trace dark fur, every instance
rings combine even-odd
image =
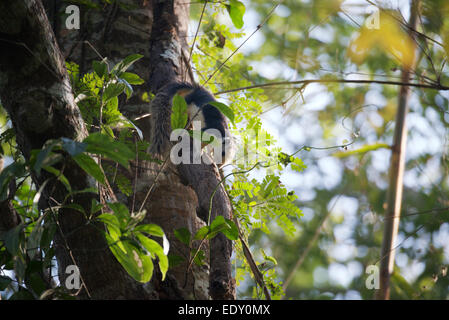
[[[150,151],[153,153],[161,154],[165,153],[170,145],[169,140],[171,129],[170,125],[171,103],[174,95],[179,94],[183,95],[188,106],[194,104],[201,109],[205,121],[202,125],[202,131],[209,129],[216,129],[221,133],[222,137],[229,136],[228,127],[225,116],[215,107],[209,104],[209,102],[215,101],[214,96],[204,88],[198,85],[191,85],[187,83],[171,83],[164,88],[156,97],[152,103],[152,145]],[[224,147],[222,156],[225,157],[225,150]]]

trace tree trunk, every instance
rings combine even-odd
[[[383,241],[381,253],[380,268],[380,287],[375,299],[384,300],[390,299],[390,277],[394,270],[395,246],[398,231],[401,212],[403,185],[403,179],[405,164],[406,147],[407,137],[407,129],[406,118],[408,113],[409,105],[410,87],[406,86],[401,86],[398,99],[398,110],[396,116],[395,128],[390,165],[389,180],[389,187],[387,195],[387,207],[385,217]],[[409,24],[410,29],[408,33],[412,39],[415,39],[415,34],[412,30],[416,30],[419,12],[419,0],[413,0],[411,4],[411,12]],[[414,65],[404,67],[401,77],[402,83],[409,83],[414,69]]]
[[[0,52],[0,97],[12,120],[20,150],[28,159],[32,149],[40,149],[48,139],[68,137],[78,141],[88,134],[74,100],[63,60],[73,61],[80,65],[80,73],[90,71],[93,60],[101,60],[104,56],[114,63],[130,54],[139,53],[145,56],[130,69],[145,80],[145,84],[137,88],[131,99],[120,102],[122,112],[131,120],[149,113],[149,104],[142,99],[143,93],[151,91],[156,94],[166,83],[187,78],[192,83],[190,66],[186,65],[188,49],[186,38],[190,6],[184,1],[145,1],[129,0],[120,2],[130,6],[125,9],[116,3],[96,9],[81,8],[81,30],[69,30],[65,29],[65,6],[54,0],[44,0],[51,21],[50,25],[40,0],[19,0],[0,3]],[[140,284],[129,277],[112,255],[102,234],[92,226],[86,225],[84,216],[75,210],[61,210],[58,214],[60,232],[55,240],[60,280],[64,284],[66,266],[75,264],[79,267],[84,287],[80,298],[114,299],[235,299],[235,286],[231,274],[230,258],[232,251],[232,243],[220,235],[211,244],[211,273],[208,261],[201,267],[195,265],[188,271],[188,259],[182,264],[169,270],[164,282],[156,272],[149,284]],[[169,163],[164,167],[136,159],[130,172],[122,171],[136,188],[131,196],[117,195],[132,210],[145,209],[147,213],[144,223],[152,222],[161,225],[170,240],[170,252],[189,258],[190,249],[175,239],[173,231],[184,226],[193,234],[206,223],[196,215],[208,207],[213,187],[219,186],[220,176],[215,166],[199,165],[184,165],[176,167]],[[63,170],[75,190],[81,190],[91,186],[88,177],[72,162]],[[213,213],[218,212],[227,218],[231,218],[231,207],[224,188],[220,186],[213,200]],[[65,196],[63,188],[58,188],[57,183],[48,183],[46,189],[47,207],[52,205],[50,199],[60,200]],[[73,199],[89,212],[91,200],[96,194],[86,194]],[[136,122],[148,140],[150,120],[147,116]],[[48,177],[43,175],[32,178],[39,187]],[[201,184],[207,185],[208,189],[201,188]],[[208,253],[209,249],[207,245],[203,249]]]

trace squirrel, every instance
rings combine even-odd
[[[201,131],[203,132],[209,129],[214,129],[220,134],[216,138],[221,139],[222,149],[220,168],[232,161],[235,153],[235,146],[234,139],[230,132],[226,118],[217,108],[209,103],[215,100],[213,95],[203,87],[199,85],[182,82],[176,82],[166,85],[156,96],[151,105],[151,140],[150,153],[162,155],[166,153],[171,146],[170,141],[171,126],[170,122],[171,114],[171,106],[173,97],[177,94],[183,97],[187,104],[189,123],[196,121],[201,122]]]

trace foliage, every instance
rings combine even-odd
[[[49,140],[41,150],[33,150],[29,161],[25,161],[21,155],[0,173],[0,200],[12,199],[14,207],[23,219],[21,224],[2,235],[3,242],[0,246],[0,264],[3,270],[13,271],[14,278],[2,274],[1,283],[2,291],[8,288],[13,289],[9,299],[27,298],[44,298],[56,292],[63,298],[70,298],[63,286],[46,290],[48,285],[39,274],[49,269],[50,275],[55,262],[53,238],[57,229],[59,212],[66,209],[78,211],[84,215],[87,224],[95,225],[95,221],[104,223],[106,229],[102,231],[113,254],[128,273],[137,281],[148,282],[153,274],[153,260],[157,258],[163,280],[168,269],[168,240],[160,227],[153,224],[139,224],[145,216],[145,212],[131,212],[121,203],[109,203],[105,206],[93,201],[89,213],[79,204],[72,202],[73,196],[82,193],[97,193],[96,187],[79,191],[72,191],[72,182],[64,174],[65,162],[73,161],[99,184],[104,185],[108,182],[100,160],[108,160],[129,169],[129,161],[136,158],[136,147],[141,159],[150,159],[147,155],[143,156],[142,151],[147,149],[148,144],[143,142],[136,146],[123,137],[134,128],[118,109],[118,96],[124,92],[129,99],[133,91],[131,85],[140,84],[144,81],[134,74],[125,71],[142,55],[130,55],[110,69],[107,60],[93,62],[93,72],[81,76],[75,63],[68,63],[68,67],[79,105],[86,123],[91,129],[91,133],[81,142],[62,137],[57,140]],[[47,182],[56,179],[68,190],[64,202],[43,211],[38,205]],[[29,178],[32,173],[40,177],[44,171],[50,175],[41,186],[34,186]],[[2,141],[16,148],[11,128],[2,133]],[[121,190],[129,189],[129,180],[122,176],[116,183]],[[113,129],[121,125],[125,129],[117,139]],[[163,247],[154,240],[149,236],[162,237]],[[11,193],[11,181],[19,186]]]
[[[227,14],[220,3],[209,3],[200,24],[204,35],[195,38],[195,48],[192,59],[199,81],[215,92],[251,87],[220,95],[232,108],[236,117],[234,132],[242,148],[250,155],[259,154],[245,164],[237,162],[226,181],[236,213],[253,249],[262,248],[276,257],[278,263],[273,269],[281,273],[272,277],[280,288],[304,253],[305,257],[287,287],[286,297],[296,299],[373,298],[374,291],[365,287],[367,265],[378,265],[382,234],[382,219],[388,175],[388,158],[393,132],[399,85],[357,84],[357,80],[400,82],[401,67],[417,59],[413,82],[437,87],[448,83],[447,50],[448,4],[444,1],[422,0],[422,13],[416,44],[411,41],[405,24],[408,6],[396,7],[396,3],[388,1],[353,4],[340,1],[305,1],[289,0],[275,3],[254,0],[246,2],[245,28],[236,29],[228,21],[220,19]],[[447,210],[448,178],[447,161],[448,95],[443,91],[415,88],[412,97],[402,220],[400,225],[396,272],[392,279],[392,298],[447,298],[449,280],[443,271],[449,262],[447,254]],[[278,180],[284,182],[280,186],[304,195],[307,200],[285,201],[274,215],[269,214],[271,208],[260,194],[262,187]],[[253,282],[248,281],[249,269],[237,245],[237,279],[240,284],[239,297],[261,297]],[[287,148],[282,152],[270,134],[265,135],[262,149],[251,144],[265,125],[278,129],[280,143]],[[299,156],[307,166],[307,171],[295,173],[290,166],[277,170],[291,154]],[[303,79],[323,79],[320,85],[298,86],[287,82]],[[363,24],[374,17],[379,12],[379,29],[370,29]],[[302,219],[297,219],[290,206],[292,201],[306,213]],[[192,15],[199,21],[203,4],[192,5]],[[337,79],[355,79],[352,85],[325,81]],[[269,86],[269,82],[280,82],[284,84]],[[281,216],[293,218],[284,223]],[[252,38],[252,28],[259,30]],[[213,79],[208,77],[219,68]],[[263,260],[263,255],[256,255],[256,259]],[[237,44],[246,44],[237,50]],[[257,212],[260,203],[262,212]]]
[[[378,264],[382,235],[382,220],[388,177],[388,158],[393,132],[401,70],[416,58],[413,83],[437,87],[448,83],[449,5],[443,0],[422,0],[420,26],[414,43],[409,37],[402,13],[407,11],[387,0],[374,7],[370,0],[358,7],[339,0],[289,1],[270,3],[260,0],[242,1],[191,2],[192,17],[200,27],[200,34],[191,41],[193,49],[191,58],[198,82],[217,94],[220,101],[215,104],[229,119],[239,147],[235,163],[224,168],[223,181],[230,196],[242,237],[248,241],[272,298],[315,299],[372,298],[374,292],[365,286],[366,266]],[[130,146],[127,139],[135,126],[119,112],[119,96],[124,93],[128,99],[132,94],[132,86],[142,84],[143,80],[126,69],[141,56],[133,54],[111,68],[107,59],[93,62],[93,72],[81,75],[76,64],[67,62],[77,102],[90,133],[89,137],[80,142],[64,139],[48,141],[42,150],[35,150],[29,163],[17,150],[14,131],[6,126],[0,137],[2,154],[13,157],[14,162],[3,170],[0,176],[0,200],[11,199],[24,223],[8,232],[0,248],[0,290],[13,289],[12,298],[44,296],[45,285],[35,277],[35,271],[54,266],[54,248],[51,241],[56,230],[55,213],[64,207],[82,211],[89,219],[100,219],[106,226],[104,232],[113,253],[131,275],[138,281],[147,281],[153,273],[153,260],[157,257],[163,274],[183,258],[164,254],[164,247],[148,236],[164,237],[162,231],[153,225],[137,225],[144,213],[130,212],[119,204],[111,204],[96,218],[102,206],[94,202],[90,213],[73,203],[64,203],[53,212],[41,212],[38,208],[42,187],[31,184],[30,174],[48,174],[72,194],[71,183],[60,168],[64,161],[73,160],[100,184],[106,184],[105,173],[113,169],[93,158],[108,159],[126,167],[138,150],[140,160],[145,158],[148,145],[142,141]],[[447,158],[447,144],[449,96],[442,90],[415,88],[412,95],[405,187],[396,266],[392,279],[392,299],[446,299],[448,295],[447,263],[449,168]],[[176,238],[190,248],[190,263],[202,264],[205,256],[199,244],[221,232],[234,241],[240,234],[234,222],[219,217],[193,235],[185,228],[174,231]],[[235,264],[239,298],[263,298],[263,292],[253,279],[240,242],[236,241]],[[175,97],[172,128],[184,128],[187,122],[185,101]],[[379,29],[370,29],[364,23],[374,11],[379,13]],[[126,195],[131,192],[129,180],[121,176],[117,184]],[[321,83],[299,85],[293,82],[302,79],[320,79]],[[117,126],[130,129],[119,135],[112,129]],[[260,42],[248,49],[244,48],[257,36]],[[9,187],[13,181],[17,187],[15,192]],[[381,84],[386,79],[397,85]],[[6,116],[2,114],[2,126],[6,125]],[[129,258],[135,251],[138,261]],[[353,83],[337,83],[340,78]],[[236,91],[219,94],[231,88]]]

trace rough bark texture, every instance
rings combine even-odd
[[[173,1],[166,1],[154,0],[154,17],[152,33],[150,85],[153,92],[159,91],[165,84],[175,81],[180,81],[189,73],[186,69],[190,67],[185,65],[185,57],[189,57],[186,49],[184,28],[178,29],[178,26],[183,25],[180,21],[188,21],[186,15],[185,4],[173,5]],[[231,265],[232,243],[221,234],[211,240],[210,249],[210,261],[211,267],[209,279],[209,293],[212,299],[235,299],[235,283],[231,271]],[[182,181],[192,188],[198,197],[198,213],[204,220],[209,210],[209,202],[215,189],[221,180],[216,166],[203,164],[198,165],[190,164],[180,164],[178,168]],[[226,218],[231,219],[231,210],[230,203],[224,188],[220,185],[213,200],[211,222],[218,213]]]
[[[87,134],[77,106],[75,105],[63,59],[46,16],[44,9],[40,1],[31,0],[0,2],[0,78],[0,97],[11,119],[16,132],[18,145],[25,157],[29,158],[31,150],[42,148],[46,140],[66,137],[79,140]],[[94,226],[86,225],[82,214],[74,210],[65,209],[58,212],[58,232],[55,239],[56,254],[60,271],[60,281],[64,283],[66,265],[75,264],[79,267],[86,290],[81,291],[81,297],[100,299],[132,298],[137,299],[152,298],[152,293],[147,292],[127,275],[115,259],[108,248],[103,236]],[[88,176],[72,162],[68,161],[63,172],[71,182],[72,190],[82,190],[91,186]],[[50,198],[60,202],[66,194],[64,188],[50,180],[44,192],[46,205],[52,205]],[[73,198],[73,202],[80,204],[89,212],[90,204],[94,194],[86,194]],[[38,187],[49,177],[43,174],[32,177]]]
[[[184,179],[188,180],[189,184],[199,196],[199,202],[198,215],[207,221],[209,215],[210,205],[210,201],[212,201],[212,205],[210,213],[210,221],[213,221],[217,215],[222,215],[227,219],[232,220],[232,211],[230,201],[222,184],[218,185],[221,179],[217,169],[210,165],[202,164],[180,164],[178,168],[181,175]],[[224,300],[235,299],[235,281],[232,276],[232,267],[231,263],[232,247],[232,242],[220,233],[210,241],[210,262],[209,293],[213,299],[220,300]]]
[[[130,54],[139,53],[145,56],[129,70],[138,74],[147,82],[136,90],[130,101],[121,101],[123,114],[133,119],[149,113],[149,104],[142,99],[142,93],[150,91],[156,94],[166,83],[183,79],[188,75],[191,83],[191,72],[186,64],[188,49],[186,40],[189,12],[188,3],[184,1],[162,0],[145,1],[129,0],[120,2],[131,6],[125,9],[116,4],[104,6],[97,10],[81,7],[81,30],[66,30],[60,13],[66,10],[58,0],[44,0],[51,22],[50,26],[40,0],[20,0],[0,2],[0,51],[0,97],[13,123],[20,149],[27,158],[32,149],[40,149],[48,139],[66,137],[81,140],[87,133],[72,94],[63,59],[79,63],[81,72],[90,70],[91,62],[107,57],[109,61],[116,62]],[[160,281],[160,275],[155,274],[151,282],[143,285],[131,279],[111,254],[101,233],[91,226],[86,226],[84,217],[77,211],[64,210],[59,213],[60,232],[55,240],[61,279],[63,283],[65,267],[75,261],[80,269],[82,278],[88,290],[82,291],[81,297],[99,299],[229,299],[235,298],[235,286],[231,274],[230,258],[232,251],[232,244],[222,236],[215,238],[211,245],[211,273],[208,260],[202,268],[195,265],[188,270],[189,249],[174,238],[173,230],[186,226],[192,234],[205,224],[196,214],[206,212],[212,192],[221,180],[215,165],[184,165],[176,167],[168,163],[163,169],[154,163],[145,163],[137,159],[129,172],[124,171],[135,186],[135,194],[128,197],[117,197],[136,210],[142,206],[148,212],[145,221],[160,224],[171,242],[171,252],[186,257],[186,262],[170,270],[165,281]],[[81,190],[91,186],[88,177],[74,164],[69,162],[64,171],[74,190]],[[212,220],[216,213],[231,218],[229,199],[220,185],[213,201]],[[49,182],[46,195],[60,201],[65,195],[65,189]],[[72,199],[88,210],[94,193]],[[150,125],[149,117],[136,121],[147,139]],[[33,177],[38,186],[48,177]],[[61,52],[56,42],[51,26],[55,31]],[[203,247],[207,255],[210,249],[207,245]]]

